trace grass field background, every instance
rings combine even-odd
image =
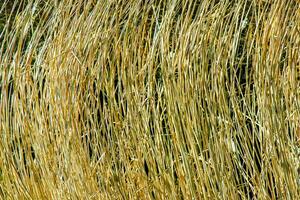
[[[0,199],[299,199],[300,191],[299,185],[300,95],[300,2],[295,0],[143,0],[21,0],[11,1],[3,0],[0,6]]]

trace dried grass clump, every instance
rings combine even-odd
[[[5,199],[278,199],[299,199],[300,111],[300,2],[295,0],[197,0],[191,1],[169,0],[131,0],[125,1],[109,0],[5,0],[0,5],[0,198]]]

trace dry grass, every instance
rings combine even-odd
[[[168,0],[99,0],[19,0],[0,3],[0,165],[0,198],[5,199],[252,199],[299,199],[299,156],[300,86],[300,4],[294,0],[198,0],[190,1]]]

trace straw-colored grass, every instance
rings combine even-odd
[[[0,5],[0,199],[300,199],[299,165],[300,115],[300,2],[295,0],[133,0],[5,0]]]

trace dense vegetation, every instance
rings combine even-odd
[[[8,0],[0,2],[0,199],[7,199],[299,199],[300,193],[299,161],[300,119],[300,2],[294,0],[131,0]]]

